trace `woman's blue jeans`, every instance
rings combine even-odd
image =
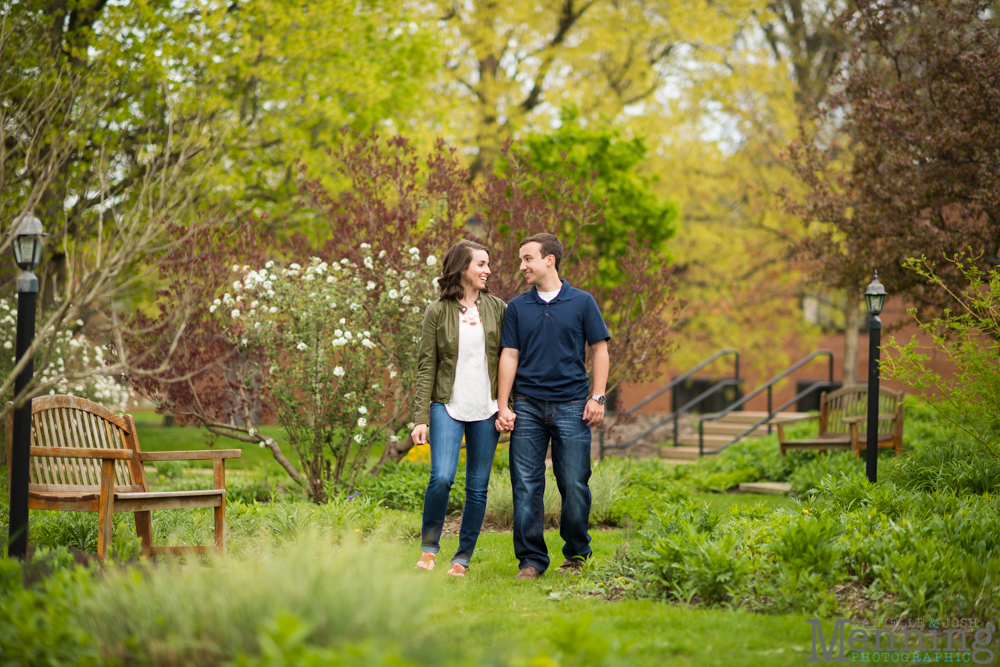
[[[430,409],[429,435],[431,451],[431,475],[425,495],[423,514],[422,547],[424,552],[437,553],[440,549],[440,539],[447,510],[450,491],[456,476],[463,434],[465,438],[467,460],[466,483],[466,496],[459,538],[459,548],[451,562],[468,567],[480,532],[485,513],[489,480],[499,436],[495,426],[496,415],[482,421],[464,422],[453,419],[442,403],[432,402]]]
[[[516,418],[510,446],[510,470],[513,494],[513,542],[520,569],[531,565],[541,573],[548,568],[550,561],[544,537],[544,521],[545,457],[551,438],[553,471],[562,500],[560,534],[564,541],[563,554],[566,559],[585,560],[591,556],[589,520],[592,499],[589,487],[591,472],[591,429],[582,418],[587,399],[558,402],[543,401],[515,394],[514,407]]]

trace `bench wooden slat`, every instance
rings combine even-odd
[[[179,492],[191,495],[184,495],[131,493],[115,494],[115,505],[119,511],[126,512],[165,510],[172,509],[207,508],[217,508],[223,506],[225,501],[225,490],[212,493]]]
[[[229,449],[225,450],[206,450],[147,452],[142,452],[138,454],[138,460],[145,462],[198,460],[229,459],[241,458],[242,451],[238,449]]]
[[[32,457],[57,457],[110,460],[126,460],[130,459],[134,456],[133,452],[127,450],[91,449],[84,449],[68,447],[36,447],[32,446],[30,453]]]
[[[88,412],[87,419],[90,423],[90,427],[92,446],[95,448],[100,448],[100,430],[101,432],[100,418]],[[88,476],[92,476],[96,471],[95,466],[86,466]]]

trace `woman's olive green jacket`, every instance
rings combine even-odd
[[[415,424],[429,424],[430,402],[450,403],[454,383],[458,353],[459,321],[462,306],[455,299],[438,299],[426,307],[418,353],[417,380],[415,394]],[[493,400],[497,398],[498,367],[500,354],[501,329],[506,305],[500,298],[483,293],[477,301],[484,328],[486,352]]]

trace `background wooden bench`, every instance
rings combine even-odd
[[[28,509],[95,512],[99,515],[98,556],[104,558],[111,540],[114,512],[133,512],[143,555],[207,553],[211,546],[152,546],[151,510],[212,507],[215,515],[215,550],[224,556],[226,535],[225,518],[226,495],[225,482],[225,459],[242,457],[239,449],[145,453],[140,450],[133,417],[128,415],[119,416],[97,403],[73,396],[57,395],[37,398],[32,401],[32,418]],[[213,460],[213,487],[205,490],[162,492],[150,492],[143,466],[144,461]],[[8,470],[9,475],[14,412],[10,410],[6,422]]]
[[[821,395],[819,415],[774,419],[769,422],[777,426],[781,455],[785,456],[787,449],[803,449],[821,451],[836,449],[851,450],[858,458],[867,445],[867,387],[858,386],[839,389],[829,394],[825,392]],[[878,448],[892,447],[897,454],[902,452],[903,414],[903,393],[880,387],[878,433]],[[814,419],[819,419],[818,435],[813,438],[790,440],[785,437],[784,427],[790,424]]]

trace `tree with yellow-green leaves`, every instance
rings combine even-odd
[[[377,123],[405,123],[425,101],[433,68],[434,41],[425,21],[400,0],[368,0],[360,4],[329,0],[296,3],[287,1],[143,0],[113,4],[102,0],[29,2],[0,5],[2,22],[3,140],[0,157],[3,187],[0,214],[5,220],[27,205],[45,220],[54,249],[64,233],[80,236],[96,233],[98,210],[124,204],[153,164],[179,166],[176,143],[192,139],[201,142],[200,164],[209,166],[195,203],[227,202],[232,210],[251,206],[256,212],[283,216],[292,210],[298,190],[297,157],[322,171],[331,164],[326,152],[345,125],[365,130]],[[42,269],[65,272],[58,255]]]
[[[697,79],[719,63],[718,50],[724,50],[751,12],[764,6],[756,0],[697,1],[677,4],[663,0],[557,0],[500,2],[489,0],[463,3],[441,0],[438,4],[444,38],[446,74],[443,90],[458,100],[448,120],[450,133],[473,150],[472,175],[480,174],[495,159],[503,142],[525,128],[544,130],[564,106],[575,105],[583,119],[604,118],[617,122],[629,115],[652,116],[667,110],[663,87],[673,84],[687,85],[689,77]]]

